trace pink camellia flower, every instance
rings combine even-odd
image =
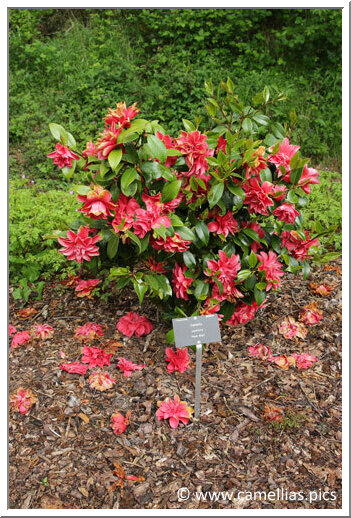
[[[263,182],[261,185],[256,178],[252,178],[247,181],[243,186],[245,193],[245,197],[244,204],[248,206],[248,212],[256,214],[269,215],[268,207],[274,205],[273,200],[269,196],[271,193],[273,185],[269,182]]]
[[[151,230],[159,228],[163,225],[166,229],[171,226],[171,222],[170,218],[157,213],[152,210],[138,209],[135,214],[135,220],[133,224],[134,233],[141,239]]]
[[[284,370],[288,370],[290,367],[294,365],[295,361],[293,357],[291,356],[283,355],[279,355],[281,356],[273,356],[268,359],[268,360],[276,365],[280,368]]]
[[[100,234],[93,237],[89,237],[89,228],[82,226],[79,229],[77,234],[70,230],[67,233],[67,238],[58,238],[58,242],[65,248],[60,249],[59,252],[66,256],[68,260],[74,260],[80,263],[91,260],[91,258],[99,255],[99,248],[95,245],[101,238]]]
[[[271,190],[270,195],[271,196],[273,197],[275,201],[282,201],[285,197],[287,194],[288,190],[286,186],[284,185],[273,185]]]
[[[268,160],[272,163],[276,165],[278,173],[278,176],[282,176],[283,173],[280,171],[279,166],[282,165],[287,173],[290,171],[290,162],[293,156],[297,153],[300,148],[299,146],[289,144],[289,139],[284,137],[282,144],[281,143],[277,153],[268,157]]]
[[[303,231],[306,237],[305,241],[298,232],[293,230],[291,231],[283,231],[281,234],[281,242],[282,246],[287,248],[287,250],[293,252],[293,256],[298,260],[304,261],[308,257],[309,253],[309,248],[312,246],[318,246],[318,239],[310,239],[309,232],[306,230]]]
[[[147,365],[145,364],[140,364],[140,365],[133,363],[133,362],[122,357],[118,357],[119,363],[115,366],[118,368],[123,371],[125,377],[130,377],[133,371],[140,370],[141,370]]]
[[[11,345],[11,349],[19,347],[23,345],[25,345],[31,340],[31,336],[29,332],[27,331],[20,331],[22,332],[17,332],[13,337]]]
[[[116,233],[123,232],[130,229],[133,225],[136,212],[141,207],[138,203],[134,198],[128,197],[121,193],[115,205],[115,217],[112,222],[112,226]]]
[[[110,377],[108,372],[94,372],[89,376],[88,381],[89,385],[91,388],[102,392],[112,388],[115,384],[115,380],[114,379]]]
[[[192,277],[188,277],[184,274],[187,270],[186,266],[181,267],[175,262],[175,266],[172,272],[173,274],[172,279],[172,283],[176,297],[185,300],[189,299],[187,292],[194,279]]]
[[[36,324],[31,328],[32,333],[35,338],[39,338],[42,340],[46,340],[47,338],[51,338],[53,335],[54,329],[49,325],[45,324],[41,325],[40,324]]]
[[[285,203],[283,203],[283,204],[276,208],[273,212],[274,215],[278,217],[279,220],[289,224],[294,224],[296,217],[300,214],[295,208],[293,204]]]
[[[265,148],[264,146],[261,146],[254,152],[253,157],[255,157],[255,161],[253,165],[246,165],[246,180],[255,176],[259,176],[260,172],[266,168],[267,166],[266,159],[264,158]]]
[[[316,169],[310,168],[309,169],[305,163],[301,177],[298,183],[298,186],[302,188],[306,193],[306,194],[310,194],[310,185],[317,184],[321,183],[318,181],[319,173]],[[288,173],[288,174],[284,176],[284,180],[288,182],[290,182],[290,173]]]
[[[144,316],[138,314],[134,312],[129,312],[129,313],[120,318],[116,326],[116,329],[126,336],[131,337],[134,333],[137,338],[148,334],[153,330],[153,324]]]
[[[217,314],[218,320],[220,323],[225,315],[218,313],[220,310],[220,305],[214,303],[213,299],[208,298],[204,303],[204,306],[202,310],[200,310],[200,315],[208,315]]]
[[[221,215],[216,216],[215,220],[207,224],[209,231],[227,237],[229,233],[232,234],[239,232],[239,228],[237,220],[233,216],[232,212],[228,211],[224,216],[219,216]]]
[[[314,356],[307,353],[299,354],[296,353],[292,354],[293,359],[294,357],[295,362],[295,366],[299,369],[306,369],[312,366],[313,366],[314,363],[318,361],[318,358]]]
[[[157,131],[156,135],[164,144],[167,149],[177,149],[176,144],[173,138],[166,134],[165,135]],[[170,168],[174,165],[178,158],[178,156],[168,156],[166,162],[165,161],[165,166]]]
[[[225,283],[231,283],[234,281],[241,266],[240,259],[239,255],[233,255],[229,258],[223,250],[218,251],[219,257],[218,261],[212,260],[207,260],[207,268],[210,272],[205,271],[205,274],[212,277],[217,276],[220,282]]]
[[[272,352],[270,348],[269,347],[259,343],[253,346],[248,347],[248,351],[250,356],[252,357],[256,357],[262,360],[264,360],[268,359],[272,357]]]
[[[217,143],[216,152],[218,153],[220,149],[223,153],[226,153],[227,140],[221,136],[220,136],[217,141]]]
[[[237,305],[233,314],[229,320],[225,323],[229,325],[234,325],[245,324],[254,318],[256,313],[258,309],[257,302],[252,302],[254,303],[250,305],[245,303],[241,303]]]
[[[248,222],[244,221],[246,222],[241,222],[242,229],[243,228],[248,228],[254,230],[258,235],[260,239],[264,238],[265,234],[265,233],[261,226],[256,222]],[[262,244],[256,241],[254,241],[254,242],[250,244],[250,248],[256,253],[261,249],[264,248]]]
[[[157,404],[159,407],[156,413],[157,420],[168,419],[171,427],[172,428],[177,428],[180,422],[184,424],[187,424],[193,412],[192,408],[187,405],[187,403],[180,400],[179,396],[175,395],[173,400],[169,398],[162,402],[159,401]]]
[[[105,365],[110,366],[110,359],[113,353],[107,353],[102,349],[95,347],[85,346],[83,347],[82,354],[83,354],[81,359],[82,363],[88,364],[89,368],[94,367],[98,367],[103,368]]]
[[[189,169],[188,173],[185,173],[186,176],[193,176],[200,177],[205,174],[209,166],[206,160],[206,157],[213,156],[214,150],[208,148],[207,140],[207,136],[202,134],[198,131],[195,131],[188,133],[181,131],[181,136],[176,141],[179,150],[186,156],[185,160]]]
[[[56,150],[46,156],[54,159],[54,163],[60,168],[62,169],[66,167],[71,168],[73,160],[79,160],[80,157],[65,146],[64,146],[57,142],[56,146]]]
[[[13,325],[9,324],[9,336],[11,336],[17,332],[16,328]]]
[[[316,303],[314,302],[310,304],[303,307],[299,314],[299,318],[303,323],[307,325],[312,326],[316,324],[323,319],[323,314],[322,310],[318,309]]]
[[[273,287],[274,290],[280,289],[281,283],[280,277],[281,277],[285,274],[281,269],[282,265],[277,259],[277,254],[271,251],[268,253],[262,252],[256,256],[259,260],[258,271],[265,271],[266,279],[268,283],[266,287],[266,291],[269,291]]]
[[[130,121],[139,113],[139,109],[137,107],[135,102],[132,106],[127,107],[125,102],[116,103],[116,108],[114,109],[108,108],[108,115],[106,115],[105,120],[106,124],[110,125],[115,124],[121,126],[122,128],[126,128],[130,127]]]
[[[155,195],[148,195],[146,191],[142,195],[142,199],[146,206],[147,211],[152,212],[159,215],[165,215],[173,211],[178,207],[181,202],[181,198],[178,196],[172,200],[167,202],[161,202],[162,193]]]
[[[78,195],[78,200],[83,203],[83,207],[80,210],[80,212],[93,219],[106,219],[111,216],[116,207],[114,203],[110,192],[99,185],[94,185],[92,190],[85,195]]]
[[[170,372],[178,371],[182,373],[186,371],[189,367],[190,358],[188,352],[188,348],[176,348],[176,353],[171,347],[167,347],[165,352],[167,357],[165,358],[166,362],[169,362],[166,369]]]
[[[173,236],[166,236],[166,240],[159,238],[156,239],[152,238],[150,240],[150,244],[154,249],[159,250],[163,250],[170,253],[181,252],[185,252],[189,247],[192,241],[187,241],[182,239],[180,235],[176,232]]]
[[[20,387],[17,391],[10,396],[9,401],[9,406],[11,411],[18,412],[22,414],[27,414],[30,409],[38,400],[35,394],[31,390]]]
[[[63,363],[59,365],[60,369],[72,374],[77,374],[84,375],[86,374],[88,369],[88,365],[84,365],[77,361],[75,362],[67,363]]]
[[[125,417],[118,411],[116,411],[111,417],[111,427],[115,434],[120,434],[124,433],[126,429],[129,424],[129,419],[131,414],[131,410],[127,412]]]
[[[80,280],[77,285],[75,289],[75,293],[76,292],[78,297],[86,297],[91,299],[92,297],[92,293],[93,291],[101,281],[100,279],[91,279],[87,280]]]
[[[98,324],[92,322],[88,323],[87,323],[80,327],[75,330],[75,333],[74,338],[75,338],[83,342],[88,341],[92,341],[97,338],[104,336],[104,332],[102,326]]]
[[[97,156],[99,160],[103,160],[107,159],[110,152],[117,147],[117,140],[122,130],[122,127],[116,127],[116,125],[113,121],[110,126],[106,126],[104,132],[100,133],[100,137],[98,138],[96,150],[97,152]]]
[[[144,265],[148,270],[162,274],[167,272],[166,271],[165,267],[167,263],[165,261],[159,262],[157,262],[154,258],[150,257],[142,263],[144,264]]]
[[[286,339],[290,339],[295,336],[302,339],[305,339],[308,333],[307,328],[301,322],[297,322],[293,317],[289,316],[283,319],[280,325],[278,330],[279,334],[283,335]]]
[[[92,141],[88,141],[86,145],[86,148],[83,150],[82,155],[86,158],[90,156],[94,156],[95,157],[97,152],[94,144]]]

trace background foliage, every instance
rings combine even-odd
[[[138,102],[146,118],[159,119],[167,131],[175,133],[180,129],[182,118],[191,119],[200,114],[203,118],[200,129],[206,125],[203,82],[211,77],[216,82],[229,76],[234,80],[237,94],[248,99],[267,84],[285,92],[289,100],[274,107],[274,116],[286,121],[292,109],[296,110],[298,119],[293,136],[293,143],[301,145],[302,153],[313,158],[311,164],[334,170],[341,169],[341,10],[319,9],[225,9],[139,9],[135,10],[53,9],[10,9],[9,19],[10,87],[10,176],[17,178],[24,174],[35,181],[35,192],[28,183],[24,195],[29,205],[41,192],[66,190],[60,172],[45,156],[53,149],[48,127],[48,121],[58,121],[81,141],[94,137],[102,128],[100,114],[117,101]],[[314,190],[310,214],[311,226],[317,219],[324,226],[340,220],[341,185],[336,175],[325,172],[321,187]],[[45,203],[35,205],[37,211],[44,215],[34,223],[41,237],[49,228],[57,228],[57,213],[63,215],[66,206],[62,200],[72,203],[67,194],[60,193],[50,197],[50,212]],[[12,221],[10,256],[14,255],[14,265],[24,257],[13,242],[18,226]],[[339,194],[332,204],[325,204],[325,196],[331,189]],[[47,262],[47,272],[57,269],[60,260],[56,258],[55,263]],[[331,238],[327,244],[340,247],[340,238]],[[15,196],[23,196],[17,184]]]

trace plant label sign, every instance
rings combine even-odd
[[[202,348],[202,343],[221,342],[221,337],[218,318],[218,315],[204,315],[202,316],[198,316],[174,319],[172,321],[175,339],[175,344],[177,348],[192,346],[196,345],[196,370],[195,393],[195,418],[198,419],[200,413],[201,391]]]

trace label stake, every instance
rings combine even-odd
[[[196,368],[195,391],[195,411],[194,415],[195,419],[199,419],[201,400],[201,382],[202,360],[202,345],[199,341],[196,345]]]

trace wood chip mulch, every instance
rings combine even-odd
[[[52,286],[47,287],[42,300],[29,302],[40,312],[24,321],[18,317],[19,304],[11,304],[10,321],[19,331],[29,329],[33,323],[47,323],[55,328],[55,335],[42,345],[30,344],[11,351],[9,356],[10,378],[10,394],[21,386],[36,392],[38,401],[26,415],[15,413],[10,415],[9,425],[10,453],[9,479],[10,509],[208,509],[338,509],[342,507],[341,493],[341,275],[336,271],[327,271],[321,266],[306,280],[286,274],[281,292],[269,295],[267,306],[246,326],[222,328],[223,343],[206,345],[204,354],[201,420],[172,430],[167,421],[156,421],[157,402],[176,394],[194,406],[195,353],[191,350],[191,368],[184,373],[168,373],[164,359],[166,326],[162,324],[152,303],[147,301],[141,309],[132,293],[128,293],[109,303],[97,300],[77,299],[72,289]],[[115,327],[119,317],[131,310],[144,314],[154,323],[154,331],[146,338],[129,338],[117,336],[118,345],[107,370],[116,381],[114,389],[101,393],[91,390],[84,376],[68,374],[59,369],[60,363],[80,360],[82,346],[73,336],[76,328],[90,321],[106,326],[105,339],[115,339]],[[324,315],[324,320],[310,328],[306,340],[287,340],[277,333],[279,322],[287,315],[297,316],[302,306],[316,300]],[[249,357],[246,347],[258,343],[270,346],[274,354],[311,353],[320,360],[309,370],[282,370],[271,364]],[[110,427],[110,417],[116,410],[132,412],[129,426],[123,435],[115,435]],[[120,355],[136,363],[145,363],[146,367],[126,378],[115,366]],[[284,425],[268,423],[261,417],[266,403],[284,410]],[[120,464],[126,474],[144,477],[144,481],[134,482],[124,481],[124,486],[111,491],[110,486],[117,481],[114,464]],[[309,282],[333,284],[335,290],[323,299],[309,289]],[[276,499],[250,498],[249,492],[277,491],[281,492]],[[215,499],[197,497],[195,492],[228,491]],[[184,487],[189,489],[189,499],[179,500],[177,491]],[[286,499],[287,492],[303,494],[303,499]],[[66,354],[64,361],[60,356],[60,350]]]

